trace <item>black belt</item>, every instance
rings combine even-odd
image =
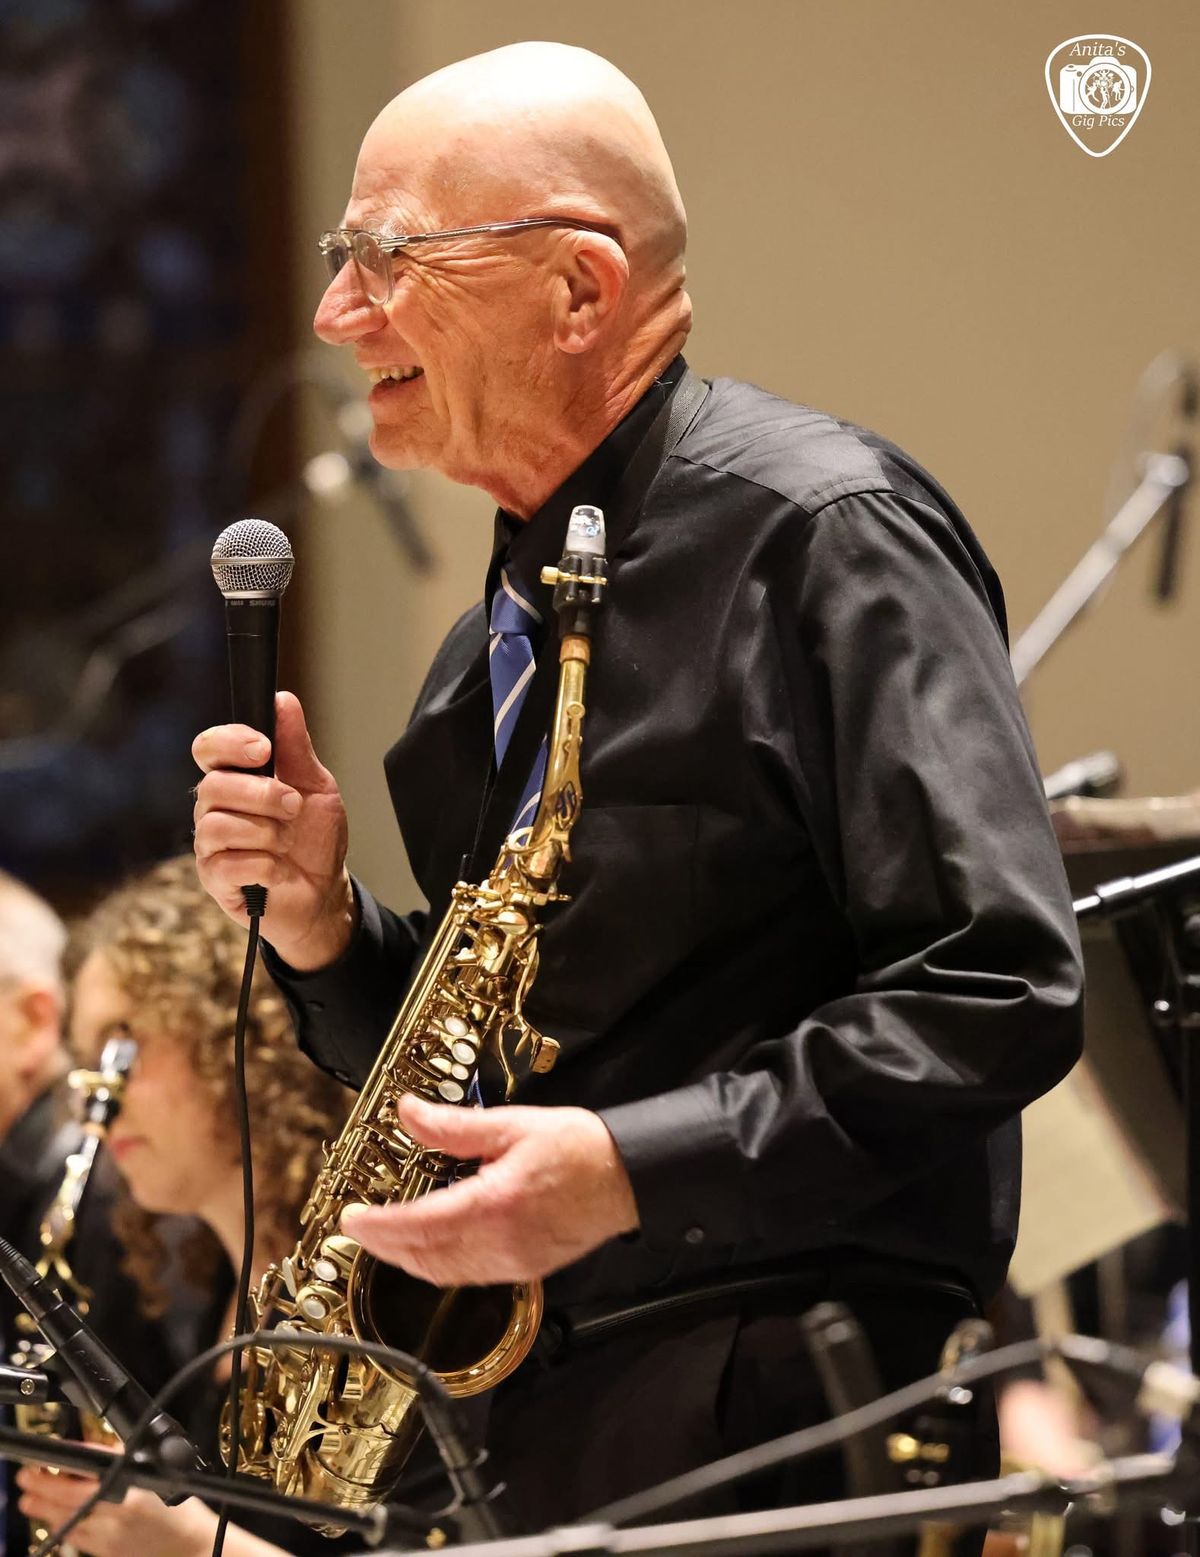
[[[954,1296],[978,1314],[981,1305],[970,1287],[954,1272],[909,1261],[870,1256],[857,1252],[825,1251],[821,1255],[707,1276],[697,1282],[657,1294],[593,1301],[547,1309],[531,1356],[548,1365],[562,1360],[569,1351],[610,1338],[629,1329],[674,1314],[691,1314],[759,1298],[789,1296],[814,1302],[852,1292],[918,1292]]]

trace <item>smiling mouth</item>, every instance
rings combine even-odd
[[[408,382],[424,375],[424,370],[416,366],[409,367],[389,367],[367,370],[367,374],[373,386],[389,382]]]

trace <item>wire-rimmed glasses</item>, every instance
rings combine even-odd
[[[373,305],[384,306],[391,300],[393,287],[391,255],[425,242],[484,234],[516,232],[536,228],[568,228],[577,230],[605,232],[599,225],[565,218],[528,218],[518,220],[484,224],[428,233],[385,235],[364,229],[333,229],[321,235],[318,245],[332,280],[353,259],[366,296]]]

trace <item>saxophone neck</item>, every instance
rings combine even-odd
[[[590,656],[590,642],[584,635],[572,634],[563,639],[560,649],[560,669],[554,716],[547,744],[547,762],[540,803],[527,837],[514,852],[533,892],[550,890],[562,863],[569,858],[569,839],[582,805],[580,759],[586,674]]]

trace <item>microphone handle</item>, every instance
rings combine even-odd
[[[279,596],[273,595],[259,598],[226,598],[225,606],[232,722],[248,725],[266,735],[272,744],[272,755],[261,766],[239,770],[271,777],[274,772],[275,701],[278,674]]]

